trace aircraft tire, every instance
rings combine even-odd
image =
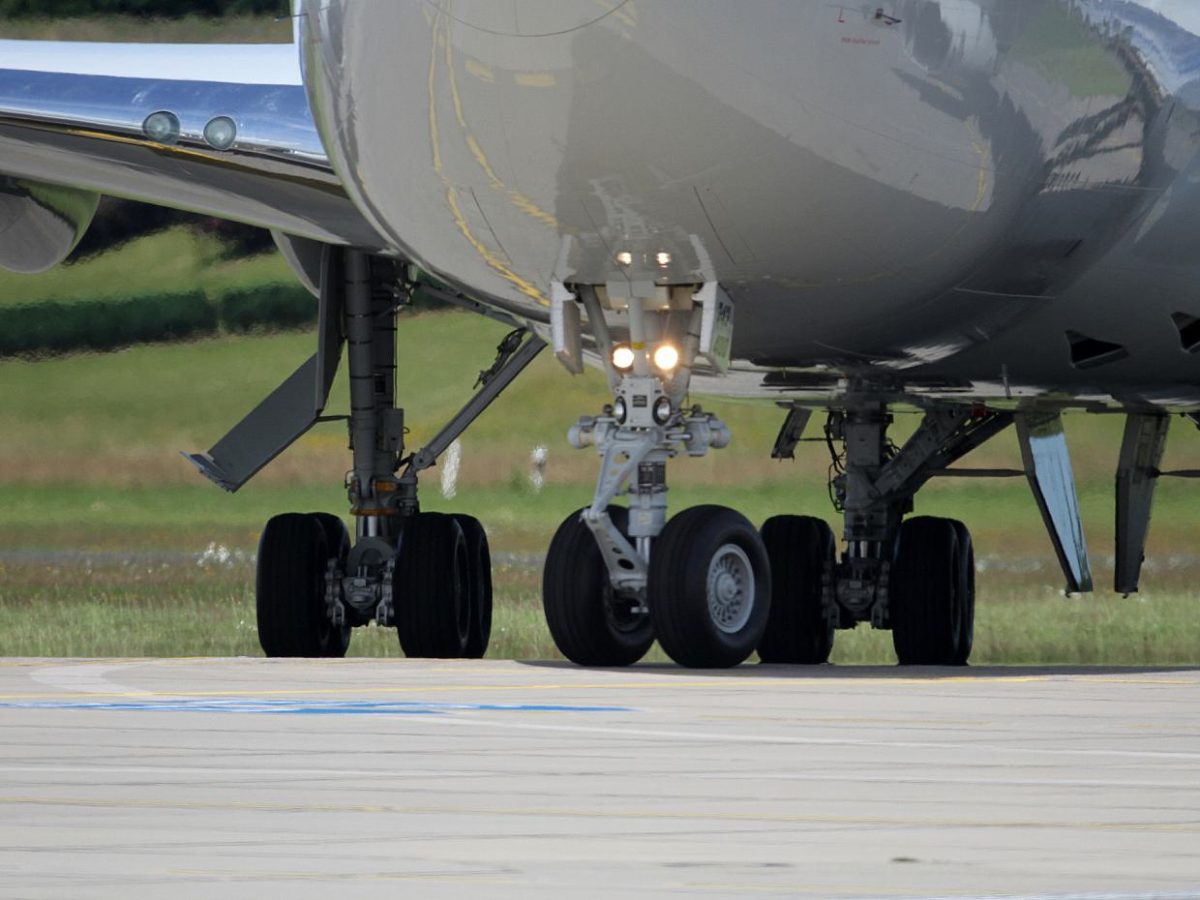
[[[951,520],[957,533],[960,558],[960,608],[958,638],[956,648],[951,660],[952,665],[963,666],[967,665],[972,651],[976,593],[976,571],[972,537],[968,528],[962,521]]]
[[[933,517],[915,517],[902,522],[889,587],[889,602],[894,646],[900,665],[958,665],[963,618],[968,601],[966,587],[973,582],[964,571],[968,555],[961,546],[958,528],[953,520]]]
[[[602,667],[628,666],[640,660],[654,643],[654,633],[650,616],[630,610],[636,601],[615,597],[600,549],[591,530],[582,520],[580,509],[567,517],[558,528],[548,550],[543,575],[543,604],[546,621],[556,646],[565,657],[578,665]],[[621,507],[609,507],[608,512],[618,529],[624,533],[627,529],[628,511]]]
[[[454,518],[462,528],[467,550],[467,577],[469,612],[469,629],[463,656],[474,659],[482,658],[485,654],[490,640],[493,612],[493,590],[489,542],[481,522],[474,517],[455,513]]]
[[[411,516],[404,524],[393,574],[392,584],[395,622],[402,651],[410,658],[463,658],[470,631],[470,597],[468,548],[461,525],[452,515],[428,512]]]
[[[756,651],[768,621],[771,601],[771,574],[767,553],[757,529],[738,512],[724,507],[707,505],[688,508],[671,519],[655,542],[649,567],[648,594],[654,628],[663,649],[679,665],[694,668],[722,668],[738,665]]]
[[[267,657],[340,657],[345,655],[349,637],[347,628],[336,628],[327,618],[325,603],[325,574],[328,561],[337,551],[331,552],[323,523],[313,514],[290,513],[273,517],[266,525],[259,542],[256,581],[256,614],[260,644]]]
[[[764,663],[819,664],[827,662],[834,643],[834,624],[826,617],[823,602],[823,573],[835,556],[835,538],[826,521],[810,516],[780,515],[767,520],[759,530],[771,565],[771,603],[766,628],[758,645],[759,660]]]

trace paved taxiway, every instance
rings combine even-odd
[[[0,896],[30,898],[154,897],[511,896],[781,895],[803,897],[1200,897],[1200,670],[974,670],[961,672],[753,667],[708,675],[656,667],[607,672],[501,662],[186,660],[142,661],[0,661]]]

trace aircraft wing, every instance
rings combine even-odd
[[[245,222],[318,241],[377,249],[384,245],[346,196],[327,159],[309,108],[295,44],[192,45],[130,44],[0,40],[0,175],[4,186],[0,209],[0,245],[16,221],[32,222],[28,207],[54,193],[58,216],[87,205],[87,198],[103,193]],[[220,150],[232,122],[235,131],[231,147]]]

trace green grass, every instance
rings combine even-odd
[[[0,625],[6,656],[227,656],[262,655],[256,640],[252,564],[245,556],[224,563],[213,552],[197,561],[151,559],[44,565],[24,563],[0,564]],[[1016,583],[996,581],[981,586],[974,664],[1011,664],[1196,665],[1200,639],[1200,617],[1195,615],[1195,598],[1181,588],[1136,599],[1097,596],[1065,598],[1050,589],[1017,579]],[[538,567],[504,564],[495,567],[496,611],[489,657],[496,658],[547,659],[559,657],[541,616]],[[894,663],[889,634],[864,627],[838,634],[832,662],[843,665],[885,665]],[[394,630],[369,627],[354,631],[351,656],[392,657],[401,655]],[[666,658],[656,646],[645,662],[663,662]]]
[[[283,258],[277,253],[266,253],[247,258],[227,259],[223,256],[223,245],[214,237],[198,234],[184,227],[176,227],[37,275],[25,275],[0,269],[0,305],[18,305],[50,300],[62,302],[86,302],[196,289],[203,290],[212,300],[227,290],[277,282],[294,283],[295,279]]]
[[[292,22],[289,18],[277,21],[273,17],[251,16],[208,17],[192,16],[176,19],[150,19],[135,16],[106,15],[52,20],[38,19],[0,19],[0,38],[14,39],[136,42],[194,43],[245,43],[272,42],[289,43],[292,39]]]

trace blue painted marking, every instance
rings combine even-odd
[[[544,704],[454,703],[446,702],[390,701],[263,700],[242,698],[220,699],[198,698],[179,700],[112,701],[0,701],[0,709],[34,709],[227,713],[242,714],[253,713],[279,715],[439,715],[459,711],[514,712],[629,712],[631,708],[615,706],[587,706]]]

